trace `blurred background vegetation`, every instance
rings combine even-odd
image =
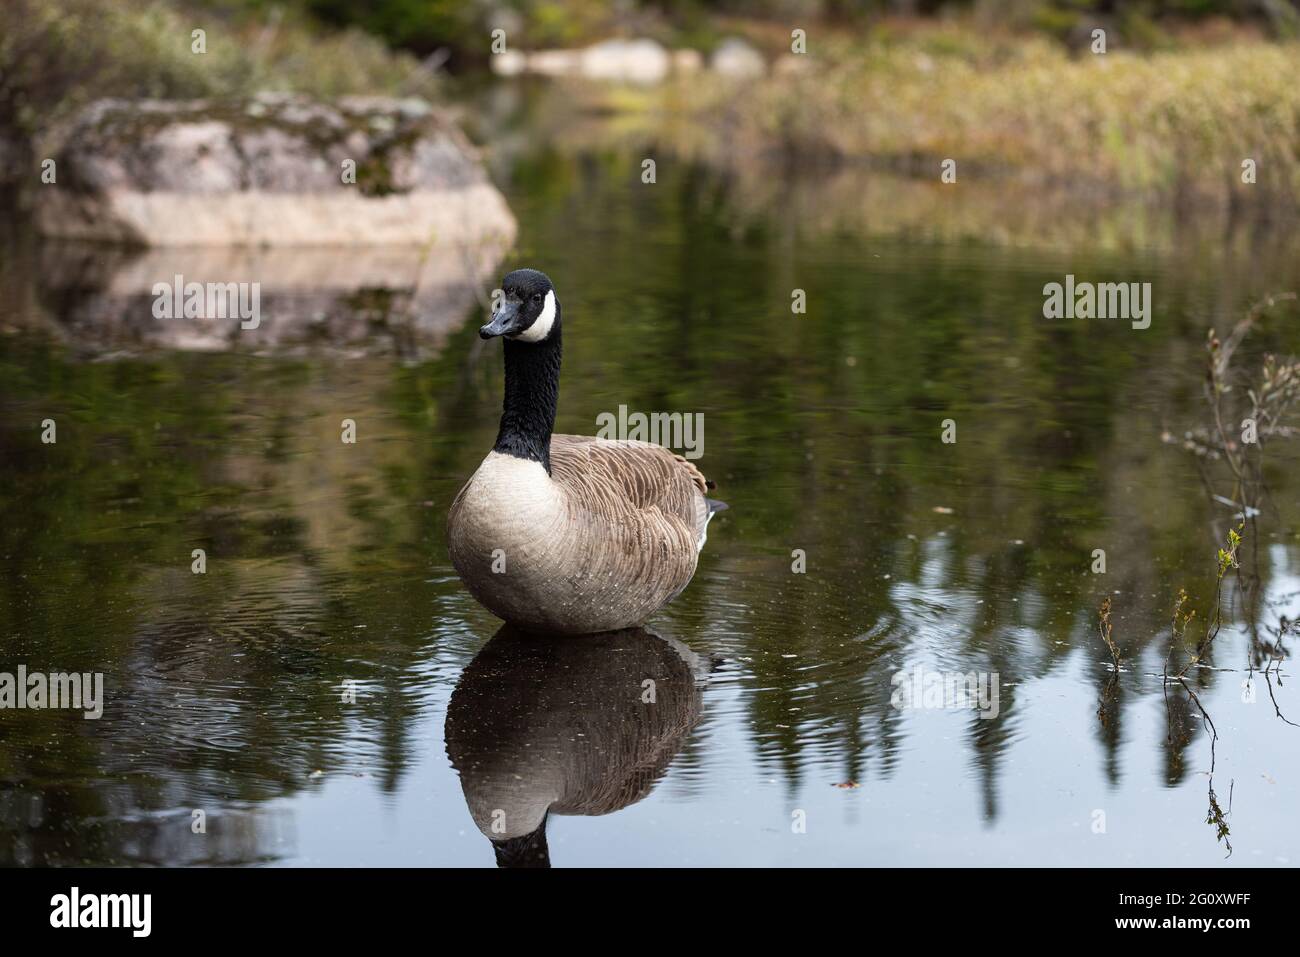
[[[570,46],[629,31],[652,36],[670,46],[708,46],[739,21],[857,29],[890,18],[935,20],[960,18],[1067,39],[1080,30],[1102,21],[1121,32],[1129,43],[1145,47],[1175,44],[1181,36],[1228,22],[1275,35],[1294,35],[1300,19],[1294,0],[974,0],[546,0],[374,0],[360,4],[351,0],[211,0],[203,6],[232,14],[265,17],[277,9],[339,28],[356,27],[382,38],[390,45],[424,54],[446,47],[464,64],[480,63],[486,54],[484,38],[496,26],[518,34],[523,47]]]
[[[502,28],[513,51],[582,46],[613,37],[646,38],[707,54],[726,38],[745,38],[772,65],[766,78],[745,87],[744,97],[708,72],[681,77],[653,91],[606,91],[600,109],[675,121],[678,139],[711,142],[725,155],[773,154],[786,161],[859,160],[929,170],[939,157],[960,156],[969,169],[1030,172],[1040,178],[1075,174],[1083,184],[1139,192],[1192,192],[1232,201],[1243,156],[1261,168],[1259,193],[1292,199],[1300,195],[1300,96],[1294,80],[1300,57],[1300,4],[1295,0],[931,0],[720,0],[372,0],[137,0],[8,0],[0,6],[0,158],[29,145],[93,97],[241,96],[268,89],[330,97],[345,93],[380,93],[456,101],[455,86],[489,74],[491,30]],[[809,55],[791,65],[791,31],[806,30]],[[1107,57],[1089,55],[1092,30],[1106,29]],[[192,55],[190,36],[195,28],[206,31],[206,55]]]

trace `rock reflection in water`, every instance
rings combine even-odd
[[[449,756],[459,775],[469,811],[480,831],[491,840],[499,866],[550,866],[545,830],[548,814],[599,816],[630,806],[647,796],[679,751],[701,715],[703,661],[681,643],[638,629],[574,638],[533,636],[506,625],[485,645],[462,674],[448,707],[445,731]]]
[[[350,249],[324,247],[260,249],[205,247],[135,250],[78,243],[42,244],[35,264],[41,277],[40,307],[27,313],[24,320],[85,354],[128,353],[160,348],[193,351],[241,351],[272,354],[396,355],[420,359],[435,354],[475,307],[487,278],[493,275],[504,250],[488,244],[462,249],[385,246]],[[192,285],[257,284],[257,320],[244,322],[232,309],[229,318],[157,318],[155,286]]]

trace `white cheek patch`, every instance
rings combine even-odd
[[[548,336],[554,321],[556,313],[556,305],[553,290],[547,292],[542,311],[536,320],[524,331],[513,337],[520,341],[534,343],[542,341]]]

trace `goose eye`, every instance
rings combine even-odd
[[[535,302],[540,302],[542,298],[541,293],[534,293],[531,299]]]

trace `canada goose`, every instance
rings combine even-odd
[[[577,640],[525,632],[506,624],[484,645],[462,674],[446,708],[445,737],[448,755],[457,772],[470,814],[482,834],[490,840],[500,867],[549,866],[545,826],[550,815],[594,816],[612,813],[644,799],[661,779],[702,715],[703,684],[712,665],[680,642],[637,628]]]
[[[706,479],[692,463],[656,444],[552,433],[557,404],[561,356],[561,308],[550,279],[537,270],[521,269],[507,274],[492,320],[480,329],[482,339],[504,336],[505,381],[503,411],[495,446],[452,502],[448,523],[449,552],[453,565],[473,596],[495,615],[521,627],[550,632],[582,634],[637,626],[686,588],[694,573],[710,517],[726,505],[706,498]]]

